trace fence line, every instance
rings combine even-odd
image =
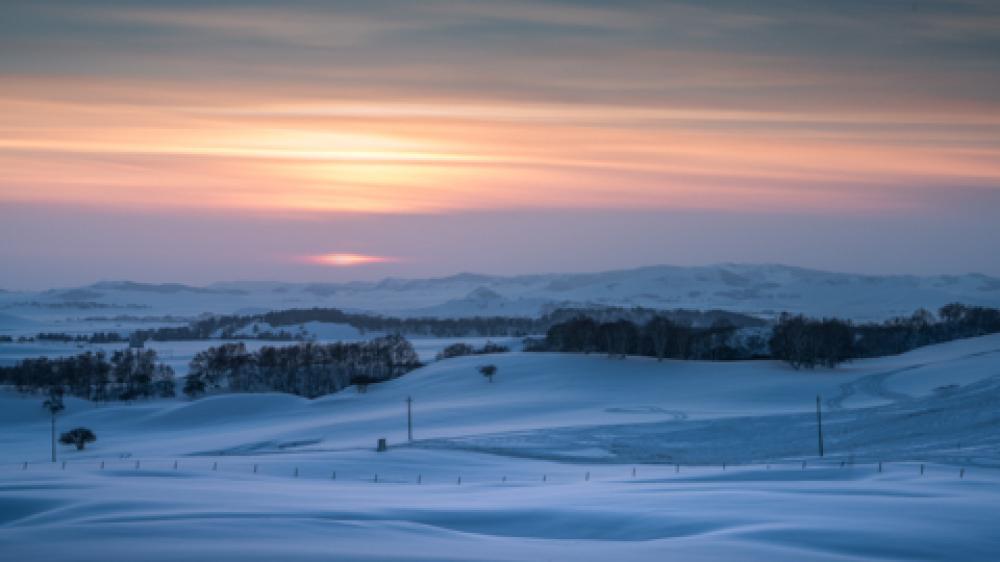
[[[562,484],[597,481],[631,481],[669,480],[672,476],[682,482],[690,476],[701,477],[712,474],[731,474],[737,479],[739,472],[729,469],[760,470],[784,469],[789,472],[843,470],[874,474],[910,474],[922,477],[928,474],[944,475],[950,473],[963,480],[967,474],[967,467],[913,461],[857,463],[845,461],[814,460],[811,464],[804,460],[773,463],[721,464],[687,464],[681,463],[640,465],[643,469],[641,476],[637,466],[609,465],[597,470],[591,465],[575,476],[569,471],[535,473],[521,472],[517,478],[509,478],[507,473],[492,477],[483,476],[481,471],[475,471],[473,478],[456,472],[450,480],[455,486],[465,483],[540,484]],[[420,471],[415,471],[405,476],[388,477],[377,472],[368,472],[366,477],[360,467],[354,478],[346,477],[343,469],[331,469],[330,464],[317,461],[297,464],[293,462],[277,462],[270,466],[266,463],[213,460],[209,462],[198,457],[185,457],[181,459],[155,459],[146,461],[128,458],[74,461],[2,463],[0,467],[7,466],[19,472],[58,472],[72,473],[79,470],[146,472],[169,471],[204,472],[222,476],[239,475],[269,477],[283,477],[336,480],[384,484],[419,484],[430,483]],[[449,482],[445,475],[432,479],[442,484]]]

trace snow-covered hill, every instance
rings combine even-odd
[[[858,361],[835,371],[798,372],[776,362],[683,362],[597,356],[516,353],[445,360],[357,394],[351,390],[312,401],[279,394],[236,395],[97,406],[72,398],[59,427],[87,426],[99,439],[85,451],[62,450],[66,465],[48,463],[48,419],[37,398],[0,393],[0,479],[0,551],[12,559],[106,559],[182,560],[209,552],[214,560],[664,560],[991,560],[1000,548],[993,515],[1000,496],[1000,336],[989,336],[924,348],[900,356]],[[822,395],[826,426],[826,458],[816,456],[815,395]],[[414,443],[406,443],[406,397],[413,397]],[[483,361],[500,368],[491,384],[476,371]],[[387,453],[373,451],[380,436],[390,441]]]
[[[0,309],[4,317],[33,320],[56,328],[67,318],[193,316],[204,313],[249,313],[288,308],[329,307],[406,316],[423,315],[450,317],[485,315],[536,316],[556,306],[591,305],[636,306],[664,309],[718,309],[764,315],[785,311],[859,319],[878,319],[909,314],[921,307],[933,309],[954,301],[972,305],[1000,306],[1000,279],[977,274],[930,276],[879,276],[833,273],[776,265],[723,264],[700,267],[657,266],[600,273],[528,275],[509,277],[465,274],[433,279],[388,279],[373,283],[307,284],[268,282],[236,282],[197,287],[174,284],[146,284],[127,282],[104,282],[86,287],[29,293],[0,293]],[[0,330],[9,328],[1,318]]]

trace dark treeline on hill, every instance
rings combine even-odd
[[[458,342],[447,346],[435,356],[437,360],[473,355],[478,355],[500,353],[506,353],[510,351],[509,347],[491,342],[487,342],[480,348],[476,348],[469,344],[462,342]]]
[[[115,332],[96,332],[92,334],[84,334],[72,335],[64,333],[40,333],[35,336],[35,340],[42,341],[75,342],[98,343],[114,343],[128,341],[128,337],[123,336]]]
[[[922,308],[909,317],[897,318],[880,323],[855,324],[837,319],[811,319],[800,316],[783,315],[773,329],[770,346],[772,356],[786,361],[796,368],[810,368],[820,365],[831,367],[850,359],[875,357],[898,354],[927,345],[1000,332],[1000,310],[982,307],[970,307],[959,304],[950,304],[940,308],[937,317]]]
[[[661,358],[723,360],[769,358],[784,360],[796,368],[832,367],[851,359],[897,354],[930,344],[1000,332],[1000,310],[951,304],[942,308],[937,317],[922,309],[911,316],[878,323],[855,324],[839,319],[813,319],[798,315],[782,315],[775,324],[767,341],[755,333],[742,338],[737,327],[721,322],[709,327],[696,327],[680,324],[664,317],[655,317],[642,324],[624,320],[600,322],[583,316],[550,327],[544,339],[528,340],[525,349],[529,351],[588,352],[605,353],[614,356],[637,355]]]
[[[174,371],[167,365],[157,362],[156,352],[152,350],[119,350],[109,356],[102,352],[93,353],[89,352],[72,357],[26,359],[13,366],[0,367],[0,383],[14,386],[20,392],[29,393],[58,388],[71,395],[95,401],[133,400],[157,396],[170,397],[175,395]]]
[[[404,337],[388,336],[365,342],[324,344],[308,343],[284,347],[265,347],[249,353],[243,343],[229,343],[199,352],[192,360],[183,392],[192,397],[211,392],[283,392],[313,398],[338,391],[352,384],[363,386],[396,378],[420,366],[419,359],[412,346]]]
[[[686,325],[708,327],[721,321],[739,327],[764,325],[765,321],[746,315],[723,311],[706,311],[684,310],[661,311],[636,307],[590,307],[586,308],[557,308],[538,318],[493,316],[489,317],[448,318],[422,317],[406,318],[347,312],[331,308],[291,309],[246,316],[231,315],[213,317],[195,321],[185,326],[136,331],[138,339],[160,341],[185,340],[250,338],[276,340],[302,339],[301,335],[282,331],[253,331],[248,335],[237,336],[245,327],[260,324],[267,324],[275,328],[294,326],[312,322],[347,324],[364,333],[372,332],[413,336],[454,337],[519,337],[544,333],[552,326],[583,315],[600,321],[628,320],[637,323],[644,323],[654,317],[661,316]]]
[[[747,359],[756,357],[764,346],[763,337],[751,336],[742,341],[737,341],[738,327],[721,321],[710,327],[695,327],[679,323],[662,316],[656,316],[642,324],[623,319],[601,323],[589,317],[580,317],[554,325],[548,330],[544,339],[526,340],[525,351],[542,351],[596,353],[606,353],[610,356],[640,355],[659,358],[722,360]]]

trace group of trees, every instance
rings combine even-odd
[[[66,343],[72,342],[101,343],[115,343],[128,341],[129,338],[116,332],[97,332],[90,334],[80,334],[74,335],[56,332],[57,333],[40,333],[35,336],[33,340],[40,341],[54,341]]]
[[[936,315],[922,308],[910,316],[891,319],[880,323],[868,323],[856,325],[846,321],[834,319],[812,319],[801,316],[782,315],[774,327],[770,341],[770,349],[772,357],[786,361],[796,368],[812,368],[819,365],[832,367],[850,359],[882,356],[902,353],[926,345],[1000,332],[1000,310],[982,307],[972,307],[959,304],[950,304],[941,308]]]
[[[387,336],[365,342],[324,344],[308,343],[284,347],[264,347],[252,353],[241,343],[230,343],[204,350],[193,357],[183,391],[187,395],[193,397],[212,392],[284,392],[312,398],[338,391],[352,384],[365,385],[395,378],[419,366],[419,360],[411,344],[402,336]]]
[[[813,368],[818,365],[833,367],[854,357],[854,331],[850,323],[836,319],[810,319],[800,315],[782,315],[773,329],[769,344],[772,357],[786,361],[795,368]]]
[[[503,345],[488,341],[482,347],[478,349],[467,343],[461,342],[448,345],[440,352],[436,356],[437,360],[463,356],[499,353],[505,353],[510,351],[509,347]]]
[[[314,322],[348,324],[364,333],[379,333],[435,337],[519,337],[543,333],[554,325],[582,316],[590,317],[599,322],[622,320],[643,324],[654,317],[665,317],[680,324],[706,328],[721,321],[738,327],[764,325],[762,320],[742,314],[723,311],[704,311],[682,310],[662,311],[637,307],[617,307],[597,306],[587,308],[553,308],[538,318],[494,316],[459,318],[417,317],[405,318],[346,312],[333,308],[290,309],[252,315],[223,315],[200,319],[183,326],[163,327],[135,332],[137,339],[158,341],[219,339],[260,339],[284,341],[305,339],[301,334],[279,329]],[[261,330],[256,327],[264,323],[278,330]],[[249,333],[244,329],[249,326],[256,328]]]
[[[89,352],[74,356],[59,358],[32,358],[23,360],[14,366],[0,367],[0,383],[14,386],[16,390],[23,393],[44,392],[57,388],[71,395],[95,401],[132,400],[154,397],[170,397],[175,395],[174,372],[168,365],[158,362],[155,350],[135,350],[127,349],[113,352],[110,356],[102,352]]]
[[[751,358],[759,346],[736,341],[735,335],[739,328],[721,320],[710,327],[695,327],[675,322],[664,316],[655,316],[641,325],[624,319],[608,322],[599,322],[589,317],[582,316],[554,325],[548,330],[544,339],[527,340],[525,350],[530,351],[543,351],[597,353],[606,353],[610,356],[634,355],[678,359],[712,359],[717,360]]]
[[[771,358],[783,360],[796,368],[833,367],[850,359],[898,354],[921,346],[963,338],[1000,332],[1000,309],[950,304],[940,309],[937,316],[925,310],[918,311],[909,317],[898,318],[879,323],[854,324],[848,321],[832,318],[816,319],[786,314],[779,317],[766,341],[760,336],[740,337],[740,329],[722,319],[709,327],[694,327],[657,315],[642,324],[623,319],[602,322],[583,316],[553,325],[542,340],[527,340],[526,351],[591,352],[606,353],[612,356],[641,355],[660,358],[721,360]]]

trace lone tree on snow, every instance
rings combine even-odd
[[[60,437],[59,442],[66,445],[75,445],[78,450],[83,450],[86,443],[90,443],[96,441],[96,436],[90,429],[83,427],[79,427],[64,433]]]
[[[59,436],[59,442],[65,445],[76,445],[76,451],[82,451],[84,446],[88,443],[92,443],[97,440],[97,436],[91,431],[85,427],[80,427],[68,431]]]
[[[484,365],[479,367],[479,372],[488,379],[491,384],[493,381],[493,377],[496,373],[498,369],[495,365],[489,364],[491,365]]]
[[[51,458],[52,463],[56,462],[56,447],[55,426],[56,414],[66,408],[63,401],[64,389],[60,386],[55,386],[50,388],[49,393],[49,397],[43,403],[43,407],[49,410],[51,417],[51,443],[52,445]]]

